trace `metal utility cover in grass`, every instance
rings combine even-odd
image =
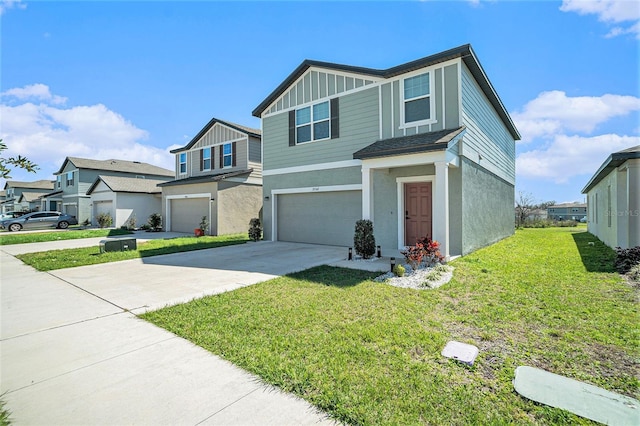
[[[441,353],[445,357],[454,359],[463,363],[467,364],[471,366],[474,362],[479,353],[479,349],[476,346],[455,341],[449,341],[444,348]]]
[[[608,425],[640,425],[640,401],[585,383],[529,366],[519,366],[515,371],[514,388],[521,395],[531,400],[557,408],[564,409],[582,417]]]

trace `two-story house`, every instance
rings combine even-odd
[[[247,232],[250,219],[261,215],[262,199],[261,134],[260,130],[221,120],[213,117],[186,146],[171,151],[175,156],[176,165],[175,180],[159,184],[162,189],[164,226],[165,230],[179,232],[192,232],[198,228],[203,216],[209,221],[208,235],[218,235]]]
[[[548,219],[553,220],[560,220],[558,221],[567,220],[580,221],[587,216],[587,203],[563,203],[561,204],[557,204],[547,207],[547,215]]]
[[[355,222],[360,219],[372,219],[377,244],[382,246],[383,253],[393,256],[403,247],[427,236],[439,241],[445,256],[462,255],[511,235],[514,231],[513,218],[515,171],[515,142],[520,135],[469,44],[384,70],[305,60],[252,112],[262,119],[264,211],[265,239],[345,246],[352,246]]]
[[[43,197],[43,203],[50,205],[55,204],[62,207],[58,210],[76,217],[80,223],[88,222],[96,224],[95,217],[98,213],[108,211],[103,203],[107,203],[111,201],[99,199],[94,203],[88,191],[103,176],[112,176],[133,179],[146,179],[166,181],[173,177],[173,171],[143,162],[112,159],[108,160],[98,160],[74,157],[67,157],[60,168],[54,175],[56,175],[55,187],[51,193]],[[111,215],[114,219],[116,215],[114,211]],[[158,202],[158,213],[160,208],[160,202]],[[136,214],[132,210],[131,214]]]
[[[35,210],[39,205],[35,204],[35,200],[54,189],[54,182],[50,180],[40,180],[31,182],[14,181],[10,180],[5,182],[4,190],[6,191],[6,198],[2,205],[2,212],[15,211],[28,211]]]

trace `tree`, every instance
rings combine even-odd
[[[5,158],[0,156],[0,177],[5,179],[9,179],[11,178],[10,174],[13,168],[21,168],[29,172],[35,173],[39,168],[38,166],[26,158],[19,155],[17,157],[13,157]],[[0,139],[0,153],[8,149],[7,145]]]
[[[556,201],[552,200],[553,201],[549,201],[543,202],[534,207],[538,209],[546,210],[548,207],[553,206],[556,204]]]
[[[518,197],[515,202],[516,206],[517,224],[519,227],[524,223],[531,212],[535,208],[534,199],[532,194],[528,193],[519,192]]]

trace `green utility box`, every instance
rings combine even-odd
[[[100,240],[100,252],[103,253],[107,252],[124,251],[129,251],[138,249],[137,248],[136,238],[121,238],[115,239]]]

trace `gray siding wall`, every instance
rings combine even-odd
[[[319,163],[352,160],[354,152],[369,145],[377,140],[379,135],[378,104],[378,87],[344,95],[340,98],[339,111],[340,138],[325,140],[298,145],[292,147],[288,146],[288,112],[268,116],[263,119],[263,151],[264,155],[263,164],[264,170],[268,170]]]
[[[382,84],[380,88],[381,100],[380,108],[382,113],[381,127],[381,135],[383,139],[388,138],[440,130],[448,128],[455,128],[460,125],[458,83],[458,63],[433,69],[430,76],[433,81],[434,111],[436,122],[432,124],[403,128],[400,119],[400,111],[404,106],[403,97],[400,91],[402,86],[400,82],[404,77]]]
[[[248,165],[247,159],[248,155],[248,141],[245,139],[236,142],[236,166],[232,167],[222,168],[220,162],[219,153],[222,148],[222,144],[210,146],[212,149],[212,162],[214,169],[200,171],[200,161],[201,154],[200,149],[206,147],[204,146],[187,152],[187,177],[203,176],[213,174],[218,174],[222,172],[231,172],[231,171],[247,169]]]
[[[462,254],[464,255],[484,246],[494,243],[513,234],[515,226],[513,213],[514,205],[514,186],[497,177],[465,158],[462,158],[461,164],[462,204]]]
[[[462,98],[462,122],[468,127],[464,139],[466,145],[482,155],[483,159],[490,162],[499,172],[503,178],[511,183],[515,183],[515,141],[465,65],[463,63],[461,72]]]

